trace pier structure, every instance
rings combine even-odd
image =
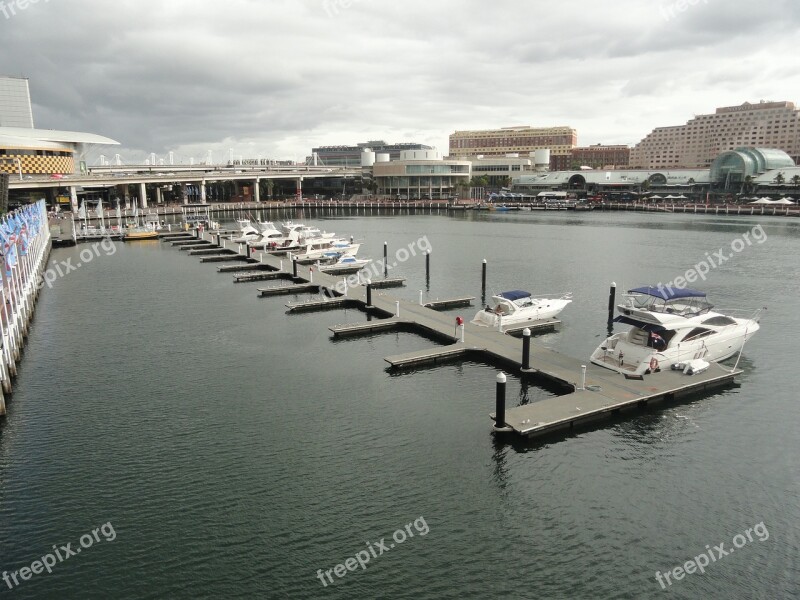
[[[12,391],[12,384],[28,335],[51,247],[51,238],[45,202],[41,200],[5,215],[0,223],[2,231],[5,264],[0,291],[2,303],[0,310],[0,336],[2,343],[0,350],[0,415],[6,415],[6,398]]]
[[[521,340],[505,329],[483,327],[452,318],[423,303],[398,298],[385,291],[377,291],[380,278],[373,281],[359,278],[344,287],[340,278],[302,268],[296,271],[284,271],[282,262],[268,254],[261,254],[256,263],[272,272],[284,274],[293,284],[259,289],[260,297],[284,294],[322,293],[324,299],[287,303],[288,312],[305,312],[355,306],[379,318],[363,323],[334,325],[329,328],[334,337],[365,335],[398,330],[412,331],[441,344],[432,348],[386,357],[389,368],[400,370],[457,360],[472,360],[500,366],[506,371],[542,384],[558,393],[555,397],[501,411],[488,415],[495,421],[493,429],[498,434],[508,433],[530,438],[563,431],[663,401],[670,401],[718,387],[732,385],[740,371],[714,363],[704,372],[690,376],[678,371],[664,370],[633,378],[569,356],[531,341],[534,331],[554,331],[560,323],[556,318],[514,325],[513,333],[522,333]],[[199,231],[196,235],[202,241],[213,242],[212,234]],[[456,298],[453,303],[463,303],[464,298]]]

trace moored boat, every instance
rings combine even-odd
[[[641,375],[662,369],[678,369],[697,373],[703,365],[694,361],[717,362],[728,359],[741,351],[746,341],[759,330],[760,310],[749,318],[738,318],[714,311],[704,292],[688,289],[674,289],[670,286],[648,286],[629,290],[618,308],[619,314],[613,321],[631,326],[630,330],[610,336],[595,350],[590,359],[595,364],[625,374]]]
[[[491,327],[499,325],[509,325],[550,318],[556,316],[572,301],[570,293],[566,293],[558,297],[552,296],[533,297],[530,292],[519,290],[511,290],[492,296],[493,305],[488,305],[476,314],[471,323],[477,325]]]

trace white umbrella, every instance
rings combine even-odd
[[[795,203],[787,198],[782,198],[782,199],[774,201],[773,204],[790,205],[794,205]]]

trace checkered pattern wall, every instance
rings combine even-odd
[[[0,156],[0,173],[15,174],[19,172],[19,167],[16,159],[20,160],[23,175],[28,174],[32,175],[41,174],[69,174],[74,173],[74,159],[70,156],[50,156],[18,155],[9,154]]]

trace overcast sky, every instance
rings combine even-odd
[[[0,74],[29,77],[36,127],[88,131],[119,140],[124,161],[132,162],[154,152],[162,157],[172,149],[178,161],[200,160],[212,149],[215,161],[225,161],[232,147],[235,156],[303,159],[315,145],[352,144],[370,139],[431,144],[446,152],[448,135],[456,130],[521,125],[544,126],[568,125],[577,129],[579,144],[608,143],[635,144],[655,126],[680,124],[715,107],[767,100],[800,101],[800,74],[796,58],[800,44],[800,1],[770,0],[758,3],[741,0],[404,0],[230,0],[220,1],[40,0],[21,9],[18,0],[3,0],[0,9]]]

